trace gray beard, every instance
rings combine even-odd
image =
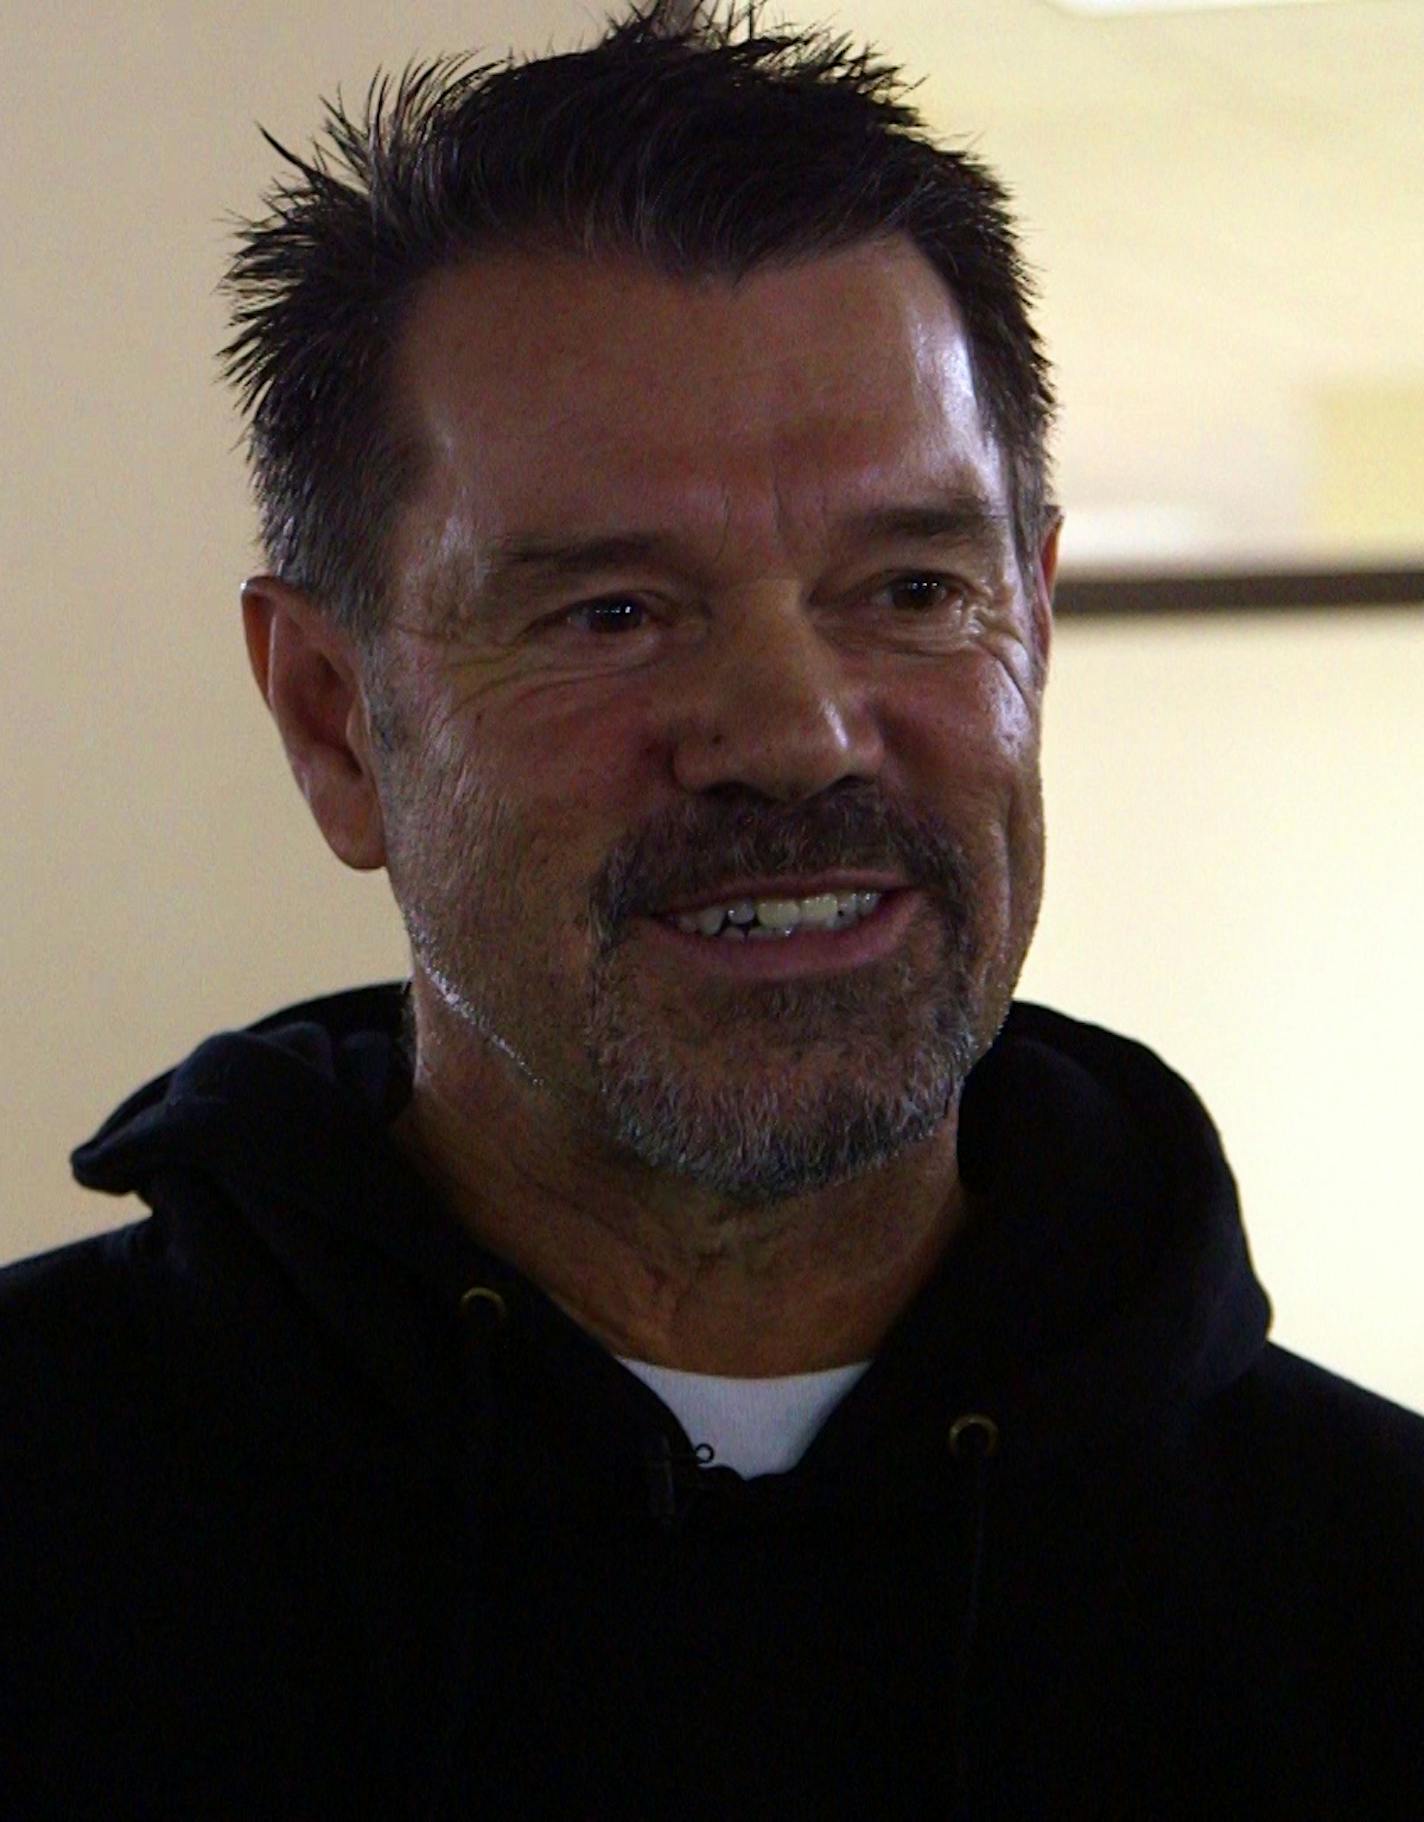
[[[966,930],[946,920],[940,965],[929,985],[899,956],[889,983],[884,970],[739,988],[699,1069],[696,1030],[678,1031],[669,1007],[651,1010],[637,1002],[615,952],[596,973],[590,991],[586,1047],[603,1128],[616,1150],[650,1170],[675,1176],[746,1209],[805,1195],[872,1171],[938,1132],[955,1106],[969,1072],[998,1029],[1008,1009],[975,1007]],[[745,1029],[745,1049],[738,1055],[739,1024]]]

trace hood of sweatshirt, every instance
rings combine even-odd
[[[1141,1043],[1019,1000],[963,1091],[959,1138],[959,1169],[979,1211],[807,1455],[817,1467],[849,1415],[894,1408],[897,1437],[925,1421],[940,1439],[950,1407],[989,1413],[1009,1454],[1040,1457],[1113,1442],[1225,1388],[1248,1369],[1264,1347],[1272,1310],[1251,1264],[1234,1181],[1211,1118],[1190,1086]],[[421,1300],[452,1308],[476,1284],[496,1286],[543,1342],[604,1360],[636,1401],[635,1381],[509,1265],[486,1252],[438,1203],[385,1131],[411,1094],[410,1068],[398,1041],[405,983],[391,982],[316,998],[206,1039],[182,1062],[130,1095],[70,1160],[80,1185],[116,1195],[135,1193],[175,1222],[179,1269],[203,1270],[199,1239],[183,1258],[183,1182],[201,1179],[276,1259],[294,1291],[400,1405],[428,1400],[437,1360],[421,1347]]]

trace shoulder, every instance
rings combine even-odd
[[[211,1217],[194,1203],[174,1219],[162,1213],[0,1268],[0,1451],[53,1460],[106,1459],[123,1449],[123,1436],[170,1436],[210,1424],[215,1415],[271,1403],[271,1363],[299,1330],[281,1296],[277,1273],[235,1222]]]
[[[73,1475],[102,1448],[100,1439],[139,1429],[175,1376],[163,1368],[156,1308],[155,1237],[148,1219],[12,1263],[0,1270],[0,1460],[8,1473],[22,1473],[29,1482],[61,1469]]]
[[[1255,1366],[1203,1413],[1195,1447],[1189,1451],[1200,1501],[1213,1522],[1245,1539],[1263,1577],[1295,1575],[1344,1600],[1379,1613],[1382,1571],[1394,1576],[1399,1594],[1424,1605],[1424,1556],[1417,1545],[1424,1532],[1424,1416],[1288,1350],[1269,1343]]]
[[[1424,1497],[1424,1416],[1342,1375],[1271,1342],[1255,1367],[1244,1379],[1237,1394],[1242,1415],[1268,1425],[1282,1446],[1305,1451],[1313,1461],[1364,1473]]]
[[[144,1220],[0,1266],[0,1359],[17,1368],[25,1357],[101,1358],[120,1349],[137,1321],[151,1267],[151,1221]]]

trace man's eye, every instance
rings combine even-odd
[[[960,584],[948,577],[931,574],[917,574],[898,578],[887,584],[884,592],[893,597],[900,597],[894,605],[902,605],[911,612],[926,612],[945,606],[950,597],[957,597],[963,592]]]
[[[645,603],[635,597],[611,596],[578,604],[559,615],[559,623],[587,632],[601,639],[643,631],[647,625],[648,609]],[[878,593],[890,599],[892,606],[914,615],[928,614],[949,605],[963,594],[963,585],[952,578],[931,573],[901,576],[884,585]]]
[[[585,603],[569,610],[560,618],[566,623],[582,627],[597,635],[616,634],[621,632],[641,630],[646,610],[644,604],[631,597],[610,597]]]

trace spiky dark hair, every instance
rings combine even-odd
[[[961,310],[986,424],[1005,456],[1017,551],[1026,570],[1051,519],[1046,441],[1055,407],[1048,364],[1028,314],[1032,293],[1001,183],[973,156],[929,140],[897,69],[821,30],[762,32],[756,0],[720,19],[718,0],[647,0],[582,51],[465,67],[467,54],[407,66],[392,97],[388,75],[376,73],[359,123],[324,101],[334,162],[319,144],[307,161],[258,130],[298,175],[263,196],[270,215],[238,222],[238,248],[223,279],[236,333],[219,357],[249,416],[248,453],[267,561],[275,574],[309,592],[369,657],[379,660],[387,609],[385,555],[396,512],[419,481],[421,453],[400,430],[390,395],[393,349],[418,288],[433,272],[512,245],[556,245],[593,256],[633,252],[669,275],[740,274],[898,232],[908,235],[947,282]]]

